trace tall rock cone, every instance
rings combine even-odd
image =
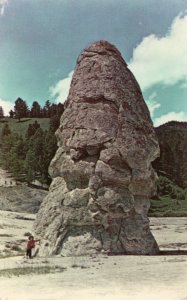
[[[38,213],[35,224],[36,233],[42,237],[42,246],[40,252],[43,255],[60,254],[65,256],[90,254],[102,252],[111,253],[138,254],[156,254],[159,250],[156,242],[150,231],[147,213],[149,209],[149,199],[155,190],[155,175],[151,163],[158,156],[159,150],[158,144],[147,107],[143,99],[141,91],[133,75],[128,68],[119,51],[106,41],[98,41],[83,51],[78,60],[77,67],[72,80],[69,94],[59,128],[57,132],[58,144],[58,150],[50,166],[50,173],[53,179],[48,196],[44,200]]]

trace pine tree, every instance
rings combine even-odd
[[[10,154],[11,150],[14,145],[15,141],[14,140],[14,136],[9,130],[5,130],[5,133],[2,132],[2,145],[1,149],[2,159],[2,164],[5,169],[10,170],[11,164],[11,158]],[[4,124],[7,125],[9,124]],[[7,135],[6,133],[7,131]]]
[[[0,108],[0,118],[3,118],[4,116],[4,111],[1,105]]]
[[[26,178],[27,182],[31,182],[36,179],[37,169],[37,159],[35,155],[34,151],[31,147],[27,152],[24,166],[26,171]]]
[[[13,118],[15,114],[12,109],[11,111],[10,109],[9,113],[9,117],[12,118]]]
[[[49,130],[45,133],[44,148],[45,149],[44,154],[44,163],[43,176],[45,180],[46,183],[50,183],[50,178],[48,172],[49,167],[50,163],[56,152],[57,148],[57,140],[55,135],[54,132],[53,132]]]
[[[19,98],[15,101],[14,112],[15,112],[15,116],[19,121],[20,123],[20,119],[24,117],[27,117],[28,115],[29,110],[28,109],[26,102],[27,101],[25,101],[20,98]]]
[[[31,138],[36,132],[40,127],[40,125],[36,120],[33,124],[29,124],[28,129],[27,127],[26,138],[27,140]]]
[[[30,115],[31,113],[31,117],[40,118],[41,116],[41,107],[37,101],[34,101],[32,105],[31,111]]]
[[[44,116],[45,117],[49,118],[50,117],[50,113],[51,103],[48,99],[45,103],[43,110]]]
[[[25,145],[26,145],[22,137],[17,134],[14,132],[7,135],[6,134],[3,138],[3,142],[1,151],[2,153],[2,165],[16,177],[16,179],[21,179],[19,178],[23,177],[24,171],[24,162],[26,154],[26,149]]]
[[[37,178],[40,179],[41,176],[43,171],[44,149],[44,133],[42,129],[41,128],[37,129],[35,133],[29,140],[29,146],[26,157],[25,161],[26,175],[28,181],[31,176],[33,180]]]
[[[60,124],[60,119],[59,115],[55,114],[57,115],[55,115],[50,118],[50,123],[49,121],[50,127],[50,131],[52,131],[54,133],[58,128]]]

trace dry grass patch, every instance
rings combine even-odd
[[[53,273],[62,272],[66,270],[66,268],[54,266],[40,266],[36,267],[24,267],[8,269],[4,269],[0,270],[0,277],[17,277],[27,275],[37,275]]]

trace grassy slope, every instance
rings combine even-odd
[[[153,199],[151,199],[151,206],[149,212],[149,216],[154,217],[154,216],[159,217],[187,217],[187,189],[184,189],[180,187],[175,183],[166,177],[164,176],[160,176],[157,183],[157,195],[158,196]]]
[[[149,216],[152,217],[187,217],[187,199],[178,201],[175,199],[173,199],[169,196],[162,196],[155,200],[152,199],[151,202],[151,206],[149,212]]]
[[[33,124],[36,120],[38,122],[43,130],[45,130],[49,129],[49,118],[23,118],[19,123],[17,119],[12,119],[7,117],[7,118],[0,119],[0,141],[1,139],[1,135],[2,129],[5,123],[8,123],[8,125],[11,131],[14,131],[24,136],[25,136],[25,134],[29,125],[29,124]]]

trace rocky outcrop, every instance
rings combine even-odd
[[[36,234],[41,236],[43,241],[41,253],[46,254],[77,255],[101,252],[132,254],[154,254],[158,252],[158,247],[150,231],[147,215],[149,207],[149,197],[155,192],[155,173],[150,163],[158,156],[159,148],[148,110],[142,96],[140,88],[133,75],[128,68],[119,51],[107,42],[101,41],[91,45],[79,57],[76,70],[73,77],[69,94],[61,121],[61,125],[57,132],[58,144],[58,150],[50,166],[50,173],[53,179],[49,193],[42,204],[35,223]]]
[[[160,157],[156,159],[153,165],[156,170],[160,175],[164,175],[173,181],[181,187],[186,188],[187,186],[187,122],[182,122],[172,121],[165,124],[155,128],[158,137],[160,148]]]

